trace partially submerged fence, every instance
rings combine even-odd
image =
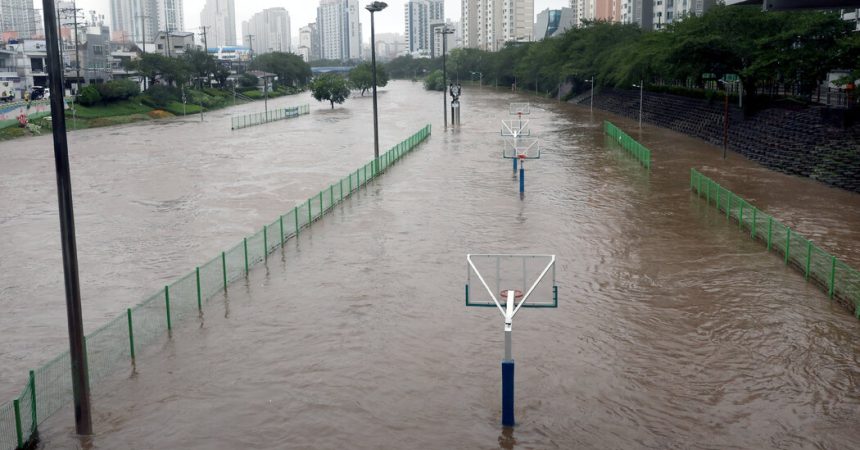
[[[860,319],[860,272],[815,245],[809,240],[735,194],[694,169],[691,169],[690,185],[692,190],[712,204],[720,211],[724,211],[727,219],[735,219],[740,230],[748,230],[752,239],[761,241],[767,248],[782,255],[784,264],[792,266],[804,274],[805,278],[815,282],[825,290],[831,299],[836,298],[846,303]]]
[[[643,167],[650,169],[651,165],[651,154],[650,150],[643,146],[609,121],[604,121],[604,133],[615,139],[618,143],[641,163]]]
[[[226,292],[231,282],[247,275],[252,266],[267,259],[268,255],[284,245],[287,240],[298,236],[301,230],[320,218],[425,140],[430,135],[431,129],[428,125],[384,153],[264,226],[258,232],[235,245],[151,296],[85,337],[85,351],[91,386],[96,384],[121,367],[129,367],[134,363],[136,351],[169,333],[175,324],[184,317],[201,313],[204,303],[218,294]],[[67,350],[35,371],[30,371],[27,383],[20,395],[11,402],[0,405],[0,450],[21,448],[37,436],[37,426],[72,400],[72,388],[70,358]]]
[[[309,104],[299,106],[275,109],[260,113],[256,113],[233,117],[231,119],[231,130],[239,129],[271,122],[281,120],[297,117],[305,114],[309,114]]]

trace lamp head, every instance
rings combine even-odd
[[[384,9],[388,6],[387,3],[379,1],[374,1],[366,6],[365,9],[366,9],[372,13],[377,12],[378,12]]]

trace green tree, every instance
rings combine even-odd
[[[350,91],[344,78],[338,75],[329,73],[318,76],[311,84],[312,95],[317,101],[321,101],[325,100],[330,102],[332,110],[335,103],[341,104],[349,97]]]
[[[372,64],[365,62],[350,70],[349,75],[349,85],[354,89],[360,90],[363,97],[367,90],[372,88]],[[388,75],[383,65],[377,63],[377,87],[383,87],[387,85],[388,79]]]
[[[168,85],[178,85],[186,83],[189,78],[190,72],[190,68],[185,60],[167,57],[157,54],[150,53],[144,55],[139,59],[130,62],[125,66],[130,70],[136,71],[150,80],[150,85],[155,85],[159,79]]]
[[[431,73],[425,78],[424,82],[424,86],[426,90],[444,91],[446,88],[444,80],[441,70],[436,70]]]
[[[204,78],[208,79],[217,69],[217,64],[214,58],[207,51],[193,49],[189,49],[182,57],[190,74],[192,74],[198,81],[198,86],[202,86],[202,82]]]
[[[253,88],[258,86],[259,82],[259,78],[251,73],[243,73],[239,78],[239,83],[241,87],[246,88]]]
[[[275,84],[285,87],[300,87],[306,85],[312,75],[310,66],[299,56],[292,53],[276,52],[272,52],[257,56],[251,64],[251,69],[264,71],[276,74],[278,78]]]

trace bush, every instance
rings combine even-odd
[[[442,91],[446,88],[441,70],[436,70],[427,76],[424,82],[424,86],[426,90]]]
[[[258,90],[249,90],[247,91],[243,91],[242,93],[243,95],[252,99],[262,99],[263,97],[263,93]]]
[[[101,84],[95,85],[101,97],[101,102],[108,103],[123,100],[136,96],[140,93],[140,89],[138,83],[130,80],[114,80]]]
[[[86,106],[91,106],[101,101],[102,99],[98,89],[93,85],[88,85],[82,88],[77,98],[77,103]]]
[[[250,87],[254,87],[258,85],[259,79],[254,75],[249,73],[245,73],[240,76],[239,80],[240,86],[247,88]]]
[[[181,101],[181,95],[179,90],[175,88],[162,85],[152,85],[145,93],[141,100],[145,104],[148,106],[158,108],[163,108],[171,102],[174,101]]]

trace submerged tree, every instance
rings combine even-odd
[[[349,75],[349,83],[352,88],[361,91],[361,95],[363,96],[367,90],[372,88],[372,67],[371,63],[365,62],[350,70]],[[377,87],[382,87],[386,86],[389,78],[387,73],[383,65],[377,63]]]
[[[311,85],[312,96],[319,101],[330,101],[332,110],[335,103],[341,104],[349,97],[350,91],[344,78],[335,74],[323,74],[314,79]]]

